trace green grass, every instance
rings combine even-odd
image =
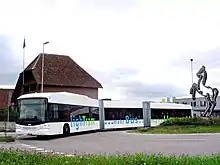
[[[220,127],[219,125],[203,126],[188,125],[184,126],[177,126],[173,125],[175,126],[160,126],[148,128],[141,128],[133,130],[131,130],[127,131],[131,133],[133,132],[138,133],[155,134],[182,134],[199,133],[220,133]]]
[[[194,157],[186,156],[177,157],[173,156],[153,155],[145,156],[147,155],[141,154],[130,155],[128,154],[125,155],[107,156],[91,155],[67,157],[49,154],[41,154],[27,153],[19,151],[14,151],[0,150],[0,155],[1,165],[220,165],[220,155],[204,156],[198,156]]]
[[[130,132],[152,134],[181,134],[200,133],[220,133],[220,118],[198,118],[194,117],[196,118],[170,118],[165,121],[158,126],[149,128],[140,128],[133,130],[127,131]]]
[[[3,136],[0,136],[0,142],[14,142],[15,140],[16,139],[11,136],[5,136],[7,137]]]

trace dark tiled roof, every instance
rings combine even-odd
[[[102,88],[102,85],[94,78],[82,68],[74,61],[68,56],[64,55],[45,54],[44,59],[44,85],[60,86],[79,87],[101,88]],[[33,75],[35,79],[38,84],[41,84],[41,70],[42,58],[42,54],[39,54],[29,65],[25,70],[25,71],[32,70]]]
[[[0,89],[0,110],[3,110],[8,104],[8,102],[9,92],[13,92],[13,89]]]

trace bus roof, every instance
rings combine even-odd
[[[143,106],[143,102],[139,102],[135,101],[134,102],[130,101],[104,101],[104,104],[105,108],[142,108]],[[151,102],[150,105],[151,108],[154,109],[191,109],[193,108],[189,105],[182,104],[170,103],[161,103]]]
[[[93,99],[88,97],[84,95],[82,95],[66,92],[46,92],[44,93],[35,93],[25,94],[19,97],[18,100],[20,99],[35,98],[44,98],[48,99],[48,102],[51,103],[68,104],[77,105],[98,107],[98,101],[97,99]]]
[[[98,99],[93,99],[86,96],[72,93],[64,92],[53,92],[49,93],[35,93],[25,94],[19,97],[18,99],[37,98],[47,98],[50,103],[70,104],[75,105],[90,106],[97,107],[99,106]],[[142,102],[134,101],[129,101],[109,100],[105,100],[104,103],[104,107],[107,108],[141,108],[143,107]],[[191,109],[193,108],[189,105],[172,103],[159,103],[151,102],[151,104],[150,104],[152,109]]]

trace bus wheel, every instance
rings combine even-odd
[[[64,124],[63,130],[63,134],[64,136],[68,136],[70,133],[70,128],[68,124]]]

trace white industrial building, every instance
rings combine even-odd
[[[207,105],[206,104],[205,98],[203,97],[196,97],[196,100],[192,100],[192,98],[190,97],[186,97],[182,98],[175,98],[175,101],[174,102],[181,104],[187,104],[192,106],[194,116],[201,116],[201,115],[205,110]],[[213,116],[220,116],[220,96],[218,96],[217,99],[217,104],[213,113]]]

